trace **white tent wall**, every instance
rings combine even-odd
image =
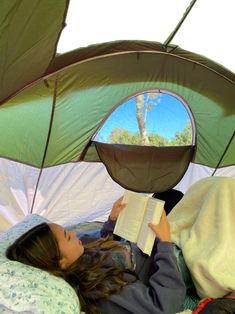
[[[45,217],[54,222],[61,224],[72,224],[87,221],[93,221],[98,219],[103,222],[107,217],[109,211],[114,201],[123,194],[123,188],[121,187],[111,179],[102,163],[71,163],[54,167],[43,169],[40,179],[34,204],[31,211],[33,199],[40,170],[36,168],[8,160],[4,159],[0,159],[0,191],[1,195],[0,206],[0,233],[19,222],[26,216],[31,213],[35,213]]]
[[[107,217],[114,201],[122,195],[124,190],[122,187],[112,180],[102,163],[88,162],[71,163],[43,169],[41,175],[32,211],[31,209],[37,182],[40,173],[39,169],[12,161],[4,159],[0,159],[0,189],[1,193],[0,210],[0,233],[19,222],[26,216],[32,212],[43,216],[56,223],[65,225],[69,225],[87,221],[104,221]],[[177,184],[176,188],[184,192],[195,182],[202,178],[212,175],[214,169],[207,167],[194,164],[191,163],[183,179]],[[235,166],[220,169],[215,175],[235,177]]]
[[[114,201],[123,194],[123,188],[121,187],[111,179],[102,163],[92,163],[81,162],[77,163],[72,163],[44,169],[41,177],[34,206],[33,212],[40,214],[52,221],[62,224],[72,224],[87,221],[93,221],[99,218],[99,220],[104,221]]]
[[[32,201],[39,172],[39,169],[33,168],[20,163],[1,158],[0,159],[0,196],[1,194],[0,203],[0,231],[6,230],[20,221],[30,212],[30,208]]]
[[[175,190],[176,188],[184,193],[188,190],[191,185],[203,178],[208,177],[213,175],[215,169],[213,168],[192,163],[191,162],[184,176],[180,182],[175,186]],[[217,170],[216,171],[214,175],[217,176],[224,176],[231,177],[235,178],[235,166],[229,166],[231,167],[227,167],[221,168]]]

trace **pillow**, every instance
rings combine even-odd
[[[78,224],[65,227],[66,231],[72,231],[76,232],[77,237],[80,238],[80,237],[86,235],[95,238],[100,238],[100,231],[104,223],[102,222],[96,221],[92,221],[94,222],[90,222],[80,223]]]
[[[28,266],[18,262],[8,260],[5,255],[5,252],[8,246],[12,243],[21,235],[33,227],[43,222],[48,222],[48,220],[36,214],[30,214],[21,222],[17,224],[5,232],[0,234],[0,280],[1,284],[0,293],[0,309],[1,313],[36,313],[40,314],[44,313],[57,314],[74,314],[80,313],[80,306],[78,298],[73,288],[61,278],[56,277],[46,272],[33,267]]]

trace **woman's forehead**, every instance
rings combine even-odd
[[[53,234],[57,235],[61,235],[64,234],[64,230],[62,226],[59,225],[54,223],[50,223],[49,226],[51,230],[53,233]]]

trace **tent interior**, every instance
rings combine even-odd
[[[234,50],[232,38],[234,27],[232,0],[217,1],[156,0],[158,11],[151,10],[151,1],[130,7],[132,11],[124,10],[126,0],[111,5],[109,1],[98,1],[91,10],[91,1],[87,1],[83,11],[78,1],[60,0],[38,0],[34,1],[3,1],[3,7],[0,11],[0,131],[0,232],[4,233],[33,214],[67,227],[86,222],[105,222],[114,201],[122,195],[125,189],[146,193],[161,193],[173,188],[185,193],[191,186],[202,178],[218,176],[235,178],[235,75]],[[63,50],[62,42],[71,31],[69,20],[72,14],[83,23],[76,27],[73,36],[73,50],[58,53],[58,49]],[[149,24],[148,38],[138,34],[142,24]],[[95,33],[100,36],[92,43],[85,31],[92,24],[90,34]],[[123,33],[116,32],[121,23],[127,23]],[[78,38],[84,38],[88,41],[83,47]],[[173,1],[176,8],[169,11]],[[106,20],[103,27],[99,29],[102,20]],[[69,308],[67,313],[76,313]],[[130,24],[130,16],[135,17]],[[131,31],[137,30],[137,36]]]

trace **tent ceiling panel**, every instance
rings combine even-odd
[[[234,105],[235,93],[234,84],[235,80],[233,74],[226,71],[209,60],[202,58],[201,63],[199,57],[184,51],[180,48],[177,55],[174,50],[170,53],[165,52],[162,46],[158,49],[160,44],[132,43],[139,51],[130,52],[133,45],[129,42],[119,43],[118,44],[119,53],[107,54],[107,46],[110,51],[117,49],[116,43],[111,43],[104,47],[97,50],[102,56],[95,57],[94,47],[86,49],[78,50],[68,55],[68,59],[59,58],[59,62],[53,64],[48,73],[47,81],[57,79],[56,87],[53,91],[53,84],[49,84],[48,92],[52,98],[54,93],[54,102],[53,118],[51,126],[47,125],[46,130],[51,130],[44,166],[51,166],[72,161],[76,161],[86,157],[84,151],[92,136],[105,118],[116,106],[132,95],[144,90],[159,88],[168,90],[183,98],[192,111],[198,133],[197,138],[197,149],[195,161],[211,167],[216,167],[229,141],[234,130],[234,116],[235,112]],[[32,88],[22,92],[22,98],[25,93],[29,96]],[[25,162],[26,156],[20,155],[17,159]],[[228,149],[226,160],[233,160]],[[144,46],[148,50],[150,45],[155,51],[143,51]],[[124,49],[120,51],[126,45],[129,52]],[[16,96],[14,101],[19,103]],[[224,158],[223,165],[227,165]],[[51,121],[49,116],[46,121]],[[77,60],[73,65],[72,61]]]
[[[234,164],[235,154],[235,131],[232,136],[231,141],[228,145],[227,148],[227,150],[225,150],[223,157],[220,164],[221,166],[232,165]],[[233,128],[235,128],[234,126]]]
[[[56,45],[63,27],[68,4],[68,0],[63,0],[59,1],[53,0],[33,0],[35,1],[1,0],[0,21],[0,102],[42,75],[55,55]]]
[[[59,80],[61,88],[59,95],[63,94],[70,99],[70,105],[72,102],[79,102],[79,106],[84,107],[84,114],[81,110],[78,115],[82,116],[80,128],[88,129],[83,116],[90,121],[88,125],[92,126],[87,133],[87,141],[106,114],[110,112],[112,108],[122,102],[125,98],[142,90],[154,88],[163,88],[174,92],[182,97],[189,105],[196,121],[196,125],[199,130],[198,135],[198,152],[196,158],[196,162],[216,166],[231,136],[234,126],[234,106],[235,92],[233,83],[222,76],[217,75],[206,67],[195,64],[187,60],[163,53],[151,54],[146,53],[136,53],[113,55],[80,63],[73,67],[61,71]],[[214,138],[215,132],[219,137]],[[77,97],[71,97],[77,93]]]
[[[80,88],[79,84],[84,78],[68,77],[65,73],[65,77],[62,76],[58,76],[58,80],[56,94],[56,102],[50,137],[45,162],[45,166],[49,166],[78,160],[84,147],[89,140],[97,126],[101,121],[101,119],[106,112],[102,107],[102,100],[105,99],[105,89],[100,88],[98,92],[94,87],[87,89]]]
[[[40,81],[39,83],[24,91],[0,107],[0,130],[1,134],[0,139],[0,156],[39,167],[43,164],[43,159],[47,141],[53,104],[53,98],[54,84],[53,80],[48,80],[46,86],[44,81]]]
[[[46,73],[49,74],[78,62],[85,61],[91,58],[96,58],[100,56],[104,56],[117,53],[138,52],[148,51],[151,52],[168,52],[176,56],[186,59],[190,60],[196,64],[204,65],[226,77],[234,82],[235,80],[235,74],[231,72],[225,68],[221,65],[203,56],[181,48],[176,45],[169,46],[168,51],[165,46],[159,42],[154,41],[134,40],[118,40],[116,41],[108,42],[104,42],[100,44],[94,44],[87,47],[80,48],[60,55],[56,56],[51,63]]]

